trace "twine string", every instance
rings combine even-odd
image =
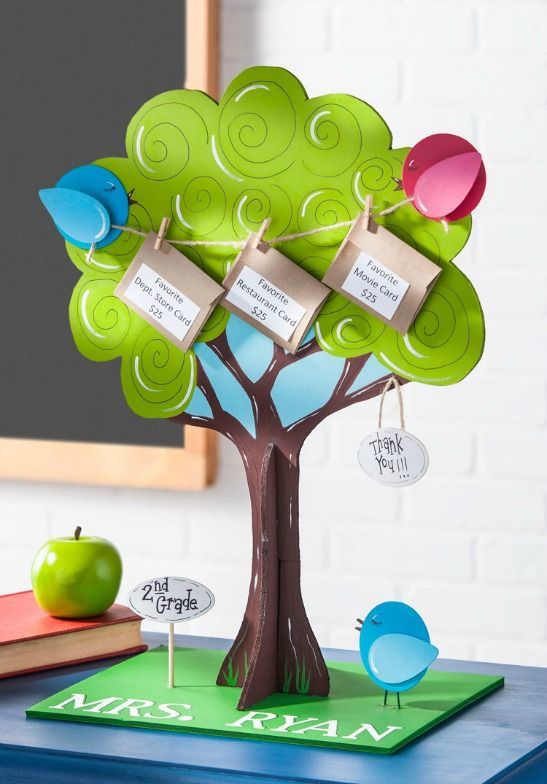
[[[353,225],[354,221],[344,221],[319,227],[309,230],[280,236],[267,240],[268,245],[273,245],[331,230],[346,227]],[[226,247],[241,248],[246,244],[247,240],[189,240],[184,239],[180,240],[166,238],[166,241],[173,245],[197,246],[206,247]],[[118,225],[112,224],[112,228],[116,229],[143,237],[147,237],[147,232],[141,231],[128,226]]]
[[[275,245],[333,230],[352,226],[356,220],[348,220],[314,228],[309,230],[283,235],[267,240],[268,245]],[[193,247],[197,246],[202,247],[223,247],[242,248],[248,240],[202,240],[168,239],[164,239],[172,245],[181,245]],[[382,217],[393,213],[401,207],[412,202],[413,196],[395,204],[379,212],[374,212],[370,214],[373,216]],[[139,236],[146,237],[148,233],[129,226],[112,224],[112,228]]]
[[[382,425],[382,418],[384,401],[387,391],[393,386],[396,390],[398,398],[400,422],[400,429],[405,430],[404,408],[400,384],[396,378],[392,375],[385,385],[382,391],[380,400],[378,420],[378,429],[381,429]]]

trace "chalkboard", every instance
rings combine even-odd
[[[181,428],[165,421],[140,419],[127,408],[120,386],[118,362],[92,363],[78,353],[70,333],[67,310],[72,289],[80,274],[68,259],[63,242],[38,198],[38,188],[52,187],[65,171],[100,157],[125,155],[125,129],[133,113],[154,94],[183,86],[185,65],[184,2],[180,0],[20,0],[2,3],[0,34],[2,191],[0,258],[3,279],[0,288],[2,365],[0,437],[164,446],[181,446]]]

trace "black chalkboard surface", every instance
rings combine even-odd
[[[127,408],[119,383],[119,362],[93,363],[78,354],[70,333],[67,309],[72,289],[79,276],[66,254],[63,243],[37,196],[40,187],[50,187],[69,169],[109,155],[125,155],[124,138],[128,120],[145,101],[159,92],[184,86],[184,1],[178,0],[19,0],[2,3],[0,14],[0,81],[2,114],[0,132],[2,194],[0,214],[0,313],[2,365],[0,403],[0,437],[150,445],[181,446],[181,429],[168,422],[140,419]]]

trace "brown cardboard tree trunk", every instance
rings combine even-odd
[[[251,454],[243,453],[252,507],[253,556],[248,601],[241,628],[219,672],[217,684],[243,686],[238,708],[244,709],[275,692],[287,692],[326,696],[329,690],[328,672],[305,611],[300,588],[300,559],[298,521],[299,453],[301,445],[292,443],[286,431],[280,430],[275,440],[254,441]]]
[[[293,355],[275,346],[271,363],[257,381],[253,381],[243,372],[223,333],[208,345],[245,391],[252,405],[256,433],[252,435],[242,423],[222,406],[206,368],[198,360],[198,386],[211,408],[211,418],[183,414],[174,418],[174,422],[213,428],[233,442],[241,455],[247,476],[252,512],[252,566],[248,600],[240,630],[219,671],[217,683],[224,686],[240,686],[242,690],[238,708],[245,709],[276,691],[323,696],[329,693],[329,676],[320,649],[305,612],[300,587],[299,508],[299,456],[304,441],[316,426],[332,413],[380,394],[390,374],[377,378],[362,386],[353,386],[370,355],[364,355],[346,359],[334,388],[325,403],[288,426],[283,425],[272,399],[272,388],[285,368],[306,358],[321,350],[316,341],[310,341]],[[296,394],[306,394],[306,390],[298,388]]]

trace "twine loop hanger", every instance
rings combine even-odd
[[[392,376],[385,384],[381,394],[380,400],[378,420],[378,429],[382,429],[382,418],[384,402],[386,394],[392,386],[396,389],[399,407],[400,429],[405,430],[404,408],[400,384],[396,377]]]

